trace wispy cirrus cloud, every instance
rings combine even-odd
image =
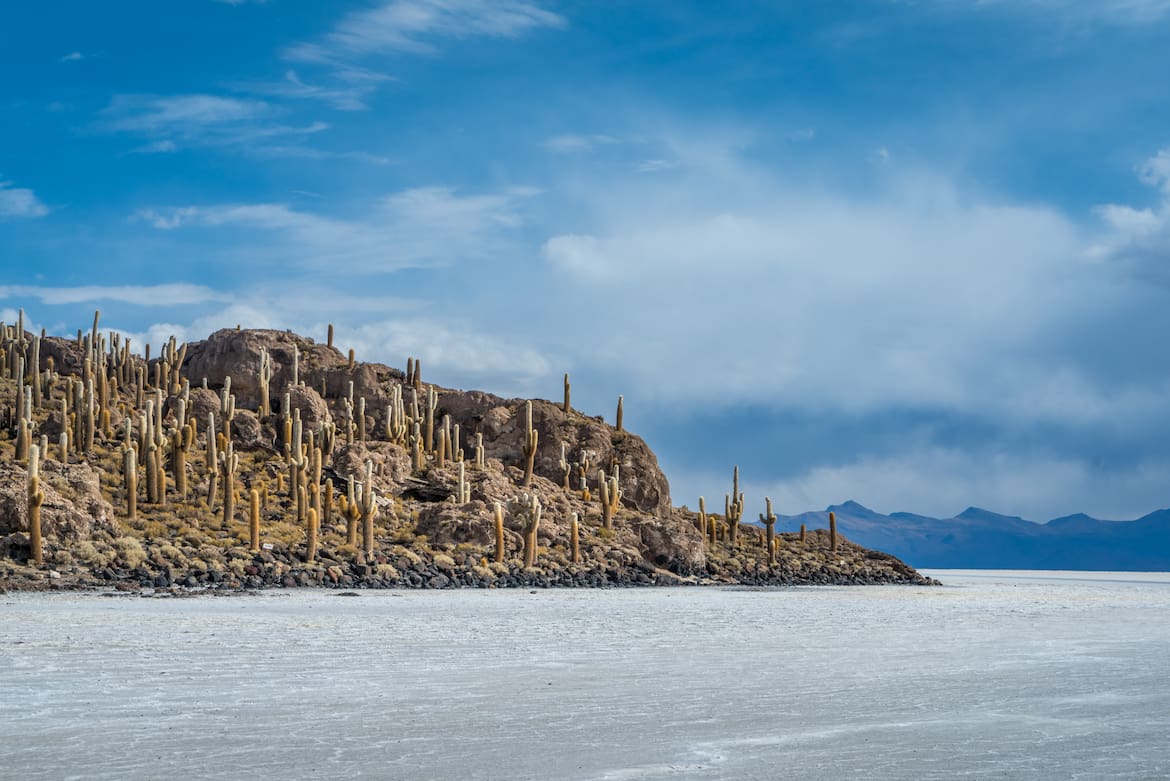
[[[329,125],[323,122],[313,122],[300,126],[285,124],[278,120],[287,112],[267,101],[207,94],[183,94],[179,95],[116,95],[92,126],[100,132],[125,133],[146,139],[150,142],[136,151],[149,152],[174,151],[181,146],[246,145],[270,139],[308,136],[328,129]]]
[[[379,83],[394,80],[388,76],[371,73],[359,77],[359,71],[352,72],[347,76],[334,76],[344,82],[339,86],[322,86],[305,82],[295,70],[289,69],[281,81],[268,81],[242,82],[232,85],[239,90],[274,98],[320,101],[340,111],[354,111],[368,109],[366,98],[376,90]]]
[[[0,181],[0,222],[16,219],[26,219],[43,217],[49,213],[49,209],[37,196],[33,190],[28,188],[14,187],[11,181]]]
[[[65,305],[85,303],[112,302],[151,307],[162,307],[199,304],[210,302],[231,300],[230,296],[204,286],[185,283],[169,283],[156,285],[92,285],[63,287],[41,286],[0,286],[0,299],[34,299],[46,305]]]
[[[357,56],[391,53],[435,54],[438,50],[438,41],[445,39],[463,39],[477,37],[514,38],[538,28],[561,28],[567,25],[563,17],[534,3],[521,0],[392,0],[368,9],[348,13],[320,42],[298,44],[287,51],[289,58],[314,62],[331,62]]]
[[[487,194],[463,194],[447,187],[413,188],[378,199],[365,213],[355,217],[330,216],[294,208],[281,203],[235,204],[139,210],[134,216],[155,228],[169,231],[184,228],[235,228],[265,236],[262,242],[244,249],[253,258],[295,259],[305,268],[324,268],[334,263],[335,270],[356,273],[385,272],[405,268],[445,264],[471,258],[486,258],[506,249],[510,234],[524,223],[522,203],[537,193],[536,189],[518,187]]]

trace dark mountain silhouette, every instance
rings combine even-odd
[[[1039,523],[970,506],[953,518],[941,519],[904,512],[883,515],[852,500],[820,511],[779,517],[776,530],[796,531],[803,522],[809,529],[828,527],[828,512],[835,512],[840,533],[860,545],[889,552],[916,567],[931,568],[1062,569],[1077,570],[1170,571],[1170,509],[1159,510],[1132,521],[1100,520],[1081,513]]]

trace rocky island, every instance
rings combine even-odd
[[[166,591],[311,586],[350,588],[550,587],[715,584],[745,585],[934,583],[895,557],[852,544],[831,528],[777,534],[770,498],[761,504],[758,525],[749,521],[736,469],[721,514],[673,506],[668,482],[646,442],[625,429],[620,396],[614,425],[573,408],[569,375],[565,375],[563,401],[504,399],[487,393],[440,388],[426,381],[421,361],[408,357],[405,370],[360,361],[334,347],[332,325],[323,344],[287,331],[224,329],[202,341],[136,350],[116,332],[101,334],[98,317],[74,339],[27,333],[22,320],[0,326],[0,590],[102,589]]]

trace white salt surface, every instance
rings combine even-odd
[[[733,778],[737,779],[1170,778],[1170,575],[970,572],[934,572],[948,587],[805,588],[763,591],[706,589],[365,592],[355,599],[317,590],[189,599],[18,594],[0,597],[0,775],[4,779],[262,778],[551,779]]]

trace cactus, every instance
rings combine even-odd
[[[535,562],[537,543],[537,533],[542,513],[542,506],[537,496],[524,493],[509,503],[509,510],[520,518],[523,545],[522,558],[522,564],[525,569],[533,567]]]
[[[495,559],[493,560],[497,563],[503,563],[505,552],[505,543],[503,517],[503,508],[500,502],[494,502]]]
[[[705,498],[702,496],[699,497],[699,511],[697,521],[698,528],[700,535],[705,537],[708,524],[708,518],[705,506]]]
[[[327,348],[333,348],[334,344],[334,325],[331,323],[329,323],[327,329]]]
[[[571,562],[575,564],[580,563],[579,536],[579,516],[577,512],[574,512],[571,517],[570,531],[571,553]]]
[[[249,525],[250,547],[251,552],[259,552],[260,548],[259,538],[260,534],[260,492],[256,488],[252,488],[249,493]]]
[[[318,518],[315,510],[309,508],[305,518],[307,534],[306,562],[311,562],[315,561],[318,544]]]
[[[623,432],[623,396],[619,395],[617,404],[616,423],[615,429],[619,433]]]
[[[830,541],[830,550],[835,552],[838,548],[838,543],[836,519],[834,512],[829,512],[829,519]]]
[[[33,444],[30,448],[27,488],[27,507],[32,561],[38,565],[43,563],[43,549],[41,529],[41,508],[46,497],[40,486],[39,466],[40,456],[40,447]]]
[[[428,386],[425,406],[426,412],[424,449],[427,454],[433,453],[435,446],[435,424],[434,415],[437,408],[438,401],[438,397],[436,392],[432,386]]]
[[[373,463],[367,460],[366,469],[366,478],[361,487],[360,495],[358,498],[361,512],[363,535],[363,548],[367,556],[373,554],[374,544],[374,517],[376,512],[375,491],[372,480]]]
[[[571,390],[569,374],[565,372],[563,383],[564,387],[563,412],[567,415],[571,409]]]
[[[231,379],[229,375],[225,380],[224,385],[221,391],[220,402],[220,413],[222,425],[222,432],[225,440],[230,442],[231,438],[231,422],[235,415],[235,396],[230,392],[231,383]]]
[[[561,450],[559,462],[559,466],[563,474],[563,481],[562,486],[566,491],[570,490],[570,477],[572,469],[571,464],[567,461],[566,448],[566,443],[561,441]]]
[[[232,443],[228,441],[223,452],[219,456],[221,470],[223,474],[223,530],[229,529],[234,516],[235,502],[235,476],[239,466],[239,456],[234,451]]]
[[[322,512],[319,517],[319,521],[327,528],[332,526],[334,486],[332,478],[328,478],[325,482],[323,492]]]
[[[598,475],[599,488],[603,514],[603,528],[612,530],[612,521],[614,513],[619,509],[622,495],[617,466],[615,466],[613,475],[608,480],[603,470],[599,470]]]
[[[132,521],[136,519],[137,499],[137,456],[133,443],[124,444],[123,456],[124,484],[125,489],[127,518]]]
[[[265,347],[260,348],[258,379],[259,385],[259,408],[258,413],[261,418],[266,418],[271,415],[270,384],[273,372],[271,359]]]
[[[766,507],[766,513],[758,515],[760,520],[766,527],[766,545],[768,553],[768,564],[773,566],[776,562],[776,552],[774,544],[775,539],[774,528],[777,518],[773,512],[771,497],[765,497]]]
[[[477,468],[482,469],[486,468],[485,457],[485,452],[483,442],[482,433],[476,432],[475,461]]]
[[[802,523],[800,527],[799,537],[799,541],[803,546],[806,542],[806,525]]]
[[[532,406],[531,401],[526,401],[526,428],[525,439],[522,445],[522,452],[525,457],[525,469],[522,487],[529,487],[533,476],[534,462],[539,437],[538,432],[533,426],[532,419]]]
[[[458,479],[456,493],[453,498],[456,503],[462,504],[466,504],[471,501],[470,496],[471,490],[470,485],[465,478],[465,469],[463,461],[458,461]]]
[[[739,473],[738,466],[735,466],[733,476],[733,493],[725,496],[725,516],[728,526],[728,540],[730,545],[734,547],[738,540],[738,532],[739,522],[742,517],[744,505],[744,496],[739,490]]]

